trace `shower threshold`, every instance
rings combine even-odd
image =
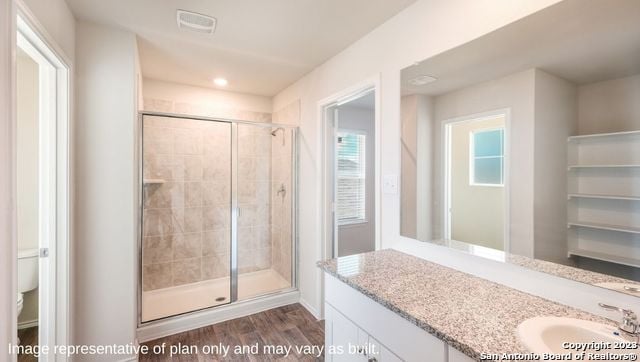
[[[211,307],[229,304],[230,298],[230,277],[224,277],[195,283],[142,292],[142,322],[150,321]],[[238,299],[243,300],[289,288],[291,284],[272,268],[259,271],[240,274],[238,278]]]

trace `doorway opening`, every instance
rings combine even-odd
[[[462,117],[444,122],[443,142],[444,168],[444,235],[446,239],[465,242],[469,245],[504,251],[508,249],[508,142],[508,129],[509,116],[508,111],[502,110],[482,114]]]
[[[16,103],[15,136],[16,231],[18,251],[16,264],[17,286],[16,292],[18,336],[21,346],[31,345],[46,346],[52,351],[54,345],[66,344],[68,340],[68,330],[69,196],[68,128],[69,120],[69,64],[53,44],[45,37],[34,19],[26,9],[20,9],[17,19],[16,50]],[[47,355],[41,355],[39,361],[48,360]]]
[[[379,202],[379,161],[379,128],[376,92],[376,87],[367,86],[357,90],[320,103],[324,128],[324,219],[324,253],[327,258],[341,257],[375,250],[379,248],[379,211],[376,206]]]

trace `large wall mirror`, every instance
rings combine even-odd
[[[596,1],[566,0],[465,44],[403,69],[401,75],[402,164],[401,187],[401,234],[418,240],[438,243],[475,254],[513,263],[640,297],[640,0]]]

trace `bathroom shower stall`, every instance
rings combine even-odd
[[[296,127],[275,124],[199,118],[157,113],[142,113],[140,262],[141,268],[140,297],[140,322],[144,323],[173,316],[296,289],[295,195],[296,177]]]

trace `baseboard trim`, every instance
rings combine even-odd
[[[173,318],[144,325],[137,329],[137,336],[140,343],[199,328],[232,319],[246,316],[286,305],[300,302],[300,294],[297,290],[277,294],[245,301],[237,302],[232,305],[220,306],[206,311],[196,312]]]
[[[302,298],[300,298],[299,303],[306,309],[318,320],[322,319],[321,316],[321,315],[318,310],[310,305],[307,301]]]
[[[38,319],[34,319],[36,320],[27,321],[18,323],[18,329],[25,329],[35,327],[39,326],[38,325]]]

